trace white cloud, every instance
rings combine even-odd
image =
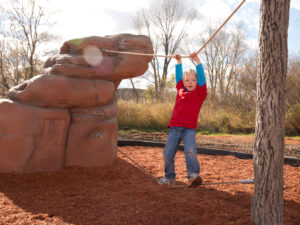
[[[142,0],[144,1],[138,0],[129,0],[125,1],[115,0],[108,0],[110,1],[105,1],[104,5],[103,2],[104,1],[99,1],[99,6],[104,9],[108,9],[120,11],[125,12],[123,11],[130,12],[136,12],[138,9],[143,8],[148,8],[149,6],[149,1],[147,0]],[[91,2],[97,2],[98,4],[98,1],[88,0]],[[102,2],[102,4],[100,3]]]
[[[203,5],[201,5],[198,9],[199,14],[201,17],[201,19],[203,19],[206,21],[216,21],[223,20],[229,15],[231,11],[230,8],[224,1],[220,0],[206,0]]]
[[[162,1],[160,0],[129,0],[125,1],[119,0],[71,0],[38,0],[38,4],[47,2],[47,11],[56,11],[56,14],[46,14],[58,23],[49,30],[51,34],[61,36],[61,41],[65,41],[71,39],[96,35],[101,36],[123,33],[136,33],[133,22],[133,18],[140,8],[148,8],[152,1]],[[208,26],[219,27],[232,12],[243,0],[201,0],[201,1],[187,0],[183,1],[187,6],[196,8],[198,13],[198,19],[194,21],[193,26],[189,31],[188,35],[193,36],[203,31]],[[260,0],[247,0],[231,19],[222,29],[228,31],[235,29],[238,24],[242,23],[247,32],[246,38],[250,39],[249,43],[253,43],[252,39],[257,39],[259,24],[259,8]],[[300,0],[291,0],[291,8],[300,10]],[[290,22],[290,27],[298,31],[297,18]],[[5,7],[9,6],[8,0],[1,0],[7,3]],[[292,34],[299,34],[299,32],[295,32]],[[56,47],[60,45],[58,43]]]
[[[63,40],[96,35],[97,36],[102,36],[127,32],[134,32],[133,16],[138,9],[144,7],[148,7],[149,1],[131,0],[124,1],[114,0],[105,1],[85,0],[74,0],[72,1],[50,0],[47,6],[57,12],[54,16],[57,24],[52,31],[54,34],[62,36]]]
[[[230,15],[231,11],[230,7],[224,1],[220,0],[204,0],[197,4],[196,8],[198,13],[198,17],[193,23],[193,27],[197,28],[195,29],[190,29],[190,35],[196,35],[205,31],[207,27],[214,27],[216,28],[220,26],[229,15]]]
[[[115,0],[102,1],[94,0],[73,0],[71,1],[67,0],[61,1],[63,0],[52,0],[48,2],[48,3],[50,7],[55,8],[61,9],[64,11],[70,11],[83,12],[80,14],[84,14],[90,11],[104,10],[106,9],[122,11],[130,12],[134,12],[138,9],[142,7],[148,7],[149,3],[148,4],[149,0],[139,1],[141,0],[129,0],[125,1]]]
[[[255,38],[251,39],[247,39],[245,42],[247,46],[251,49],[258,49],[258,38],[253,39]]]
[[[198,6],[197,10],[198,10],[200,17],[195,23],[195,27],[198,27],[198,31],[202,32],[207,26],[211,26],[217,28],[221,26],[225,21],[232,13],[241,2],[240,0],[205,0],[203,4]],[[246,28],[250,30],[257,30],[259,25],[259,13],[258,9],[252,7],[254,4],[250,5],[245,2],[239,9],[230,19],[222,29],[229,32],[236,29],[237,26],[241,24]],[[253,2],[258,0],[249,0]]]
[[[291,3],[290,7],[292,8],[296,8],[294,9],[300,10],[300,0],[291,0],[291,1],[290,5]]]

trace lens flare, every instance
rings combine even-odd
[[[85,60],[89,65],[96,66],[100,65],[101,61],[102,63],[103,57],[102,52],[95,46],[87,46],[83,51],[83,56]]]
[[[112,72],[114,67],[113,62],[114,61],[110,58],[106,57],[105,56],[103,60],[99,66],[97,66],[93,67],[93,69],[96,75],[100,77],[105,76],[111,75]]]

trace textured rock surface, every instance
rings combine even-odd
[[[71,109],[72,120],[72,124],[70,128],[67,148],[66,149],[66,165],[69,166],[75,165],[84,166],[94,166],[112,163],[116,156],[116,149],[114,149],[113,145],[117,146],[117,132],[118,128],[117,123],[117,105],[116,101],[112,101],[111,104],[101,107],[97,107],[85,109]]]
[[[60,170],[64,165],[64,153],[70,122],[70,116],[68,110],[56,109],[49,109],[30,106],[13,102],[9,100],[0,100],[0,168],[0,172],[25,172],[48,171]]]
[[[115,91],[122,79],[138,76],[146,72],[152,57],[118,54],[107,54],[103,49],[132,52],[153,54],[152,45],[148,37],[140,35],[120,34],[120,35],[101,37],[89,37],[67,41],[62,46],[59,55],[50,57],[45,63],[43,73],[9,90],[8,99],[0,99],[0,172],[33,172],[58,170],[66,166],[76,165],[83,166],[100,166],[112,163],[116,156],[116,151],[112,145],[117,145],[117,107],[115,95]]]
[[[66,76],[86,78],[93,78],[114,81],[137,76],[143,74],[148,68],[148,62],[150,62],[152,58],[143,56],[118,54],[112,53],[107,54],[101,49],[106,49],[120,51],[135,52],[152,54],[153,52],[152,45],[148,37],[141,35],[136,35],[125,34],[120,35],[101,37],[90,37],[82,39],[76,39],[65,42],[61,48],[60,55],[50,58],[45,64],[45,66],[47,73],[52,74]]]
[[[13,100],[24,103],[44,107],[64,108],[81,107],[91,107],[108,104],[112,99],[114,95],[115,89],[114,83],[109,81],[85,79],[71,78],[59,76],[47,75],[39,75],[20,85],[13,88],[9,91],[8,97]]]

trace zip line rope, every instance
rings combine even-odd
[[[116,151],[120,153],[128,159],[136,166],[152,178],[159,184],[159,180],[155,176],[132,159],[130,156],[123,152],[116,146],[107,141],[104,137],[102,133],[97,133],[96,135],[97,137],[101,137],[104,141],[113,147]],[[196,53],[197,54],[205,48],[206,46],[215,36],[230,19],[244,3],[247,0],[243,0],[239,5],[223,23],[214,33],[203,45]],[[172,57],[172,55],[166,55],[150,54],[134,52],[118,51],[114,50],[110,50],[103,48],[101,50],[108,53],[126,54],[129,55],[149,56],[154,57]],[[227,182],[207,183],[201,185],[203,186],[213,185],[230,184],[252,184],[254,181],[254,179],[247,179],[243,180]],[[177,185],[174,187],[184,187],[187,185]],[[190,58],[190,56],[180,56],[183,58]]]
[[[97,133],[96,136],[102,138],[105,142],[113,147],[116,151],[120,153],[128,159],[135,165],[149,176],[152,178],[159,184],[159,179],[152,174],[152,173],[145,169],[139,164],[135,161],[127,154],[122,151],[116,146],[107,141],[106,137],[105,139],[102,133]],[[252,184],[254,183],[254,179],[242,179],[244,180],[225,182],[207,183],[201,184],[200,186],[220,185],[225,184]],[[179,185],[170,185],[171,189],[172,188],[186,187],[188,185],[181,184]]]
[[[243,0],[238,6],[231,14],[223,23],[214,33],[203,45],[196,53],[197,54],[203,50],[206,46],[214,37],[223,27],[230,19],[238,10],[244,3],[247,0]],[[167,57],[171,58],[173,56],[171,55],[165,55],[151,54],[132,52],[120,51],[110,50],[103,48],[101,50],[108,53],[114,53],[121,54],[134,55],[145,56],[158,57],[162,57],[167,58]],[[181,58],[190,58],[190,56],[181,56]]]

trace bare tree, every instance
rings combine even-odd
[[[10,30],[10,37],[16,41],[13,42],[14,46],[14,49],[18,49],[20,54],[26,61],[26,68],[24,78],[29,79],[35,75],[39,73],[41,62],[40,57],[37,53],[37,49],[41,43],[49,41],[55,37],[49,34],[46,30],[42,30],[42,26],[48,25],[46,20],[45,9],[44,7],[38,4],[36,0],[11,0],[12,5],[12,9],[10,13],[10,23],[11,21]]]
[[[1,4],[0,7],[0,82],[1,80],[0,87],[0,96],[4,96],[5,92],[5,90],[9,88],[8,83],[7,85],[7,80],[5,79],[4,72],[5,69],[4,64],[4,56],[5,46],[5,42],[3,36],[4,38],[4,31],[3,24],[5,12]]]
[[[41,45],[56,38],[45,29],[50,28],[51,25],[48,20],[44,10],[46,6],[38,5],[36,0],[10,0],[11,4],[11,8],[8,7],[0,9],[0,71],[1,81],[0,88],[2,97],[7,92],[10,87],[14,86],[27,79],[29,79],[40,72],[43,63],[41,59],[42,55],[47,52],[41,49]],[[5,21],[6,27],[1,26],[1,21]]]
[[[257,103],[256,126],[254,149],[254,166],[255,186],[254,195],[252,201],[251,218],[256,224],[265,225],[271,225],[283,224],[284,218],[284,204],[283,191],[284,183],[283,176],[284,154],[285,120],[285,90],[287,70],[287,59],[288,55],[287,44],[289,16],[290,0],[261,0],[260,13],[259,46],[259,64],[257,76]]]
[[[204,63],[207,70],[207,75],[210,91],[210,95],[212,99],[216,101],[218,98],[222,103],[226,104],[229,94],[233,92],[234,85],[238,75],[238,68],[240,64],[244,54],[247,49],[245,44],[243,42],[245,39],[241,26],[237,26],[236,32],[228,33],[224,31],[220,31],[214,38],[206,47],[203,51],[201,55]],[[208,33],[210,37],[214,33],[214,29],[208,26]],[[201,41],[203,43],[205,43],[206,39],[204,35],[200,35]]]
[[[139,99],[139,95],[136,89],[132,78],[131,77],[130,82],[131,84],[136,97],[136,101],[138,104]]]
[[[300,104],[300,55],[296,56],[294,56],[289,60],[289,64],[287,77],[286,92],[286,100],[287,106],[288,108],[296,104]]]
[[[255,110],[256,100],[256,85],[257,63],[257,54],[256,52],[253,54],[248,53],[246,57],[243,58],[242,63],[241,61],[242,66],[238,68],[237,73],[236,81],[233,84],[233,96],[236,101],[234,101],[236,107],[237,107],[245,112],[249,112],[253,110]]]
[[[135,18],[135,22],[138,32],[149,36],[152,42],[154,50],[154,54],[158,53],[160,50],[166,55],[171,55],[175,53],[187,31],[188,25],[192,22],[196,15],[194,9],[187,10],[182,1],[176,0],[163,0],[161,1],[156,1],[155,4],[151,5],[149,9],[141,9],[137,14]],[[155,89],[156,98],[162,98],[160,94],[164,92],[166,85],[168,73],[168,69],[171,59],[172,58],[157,59],[159,58],[154,57],[151,63],[153,82]]]

